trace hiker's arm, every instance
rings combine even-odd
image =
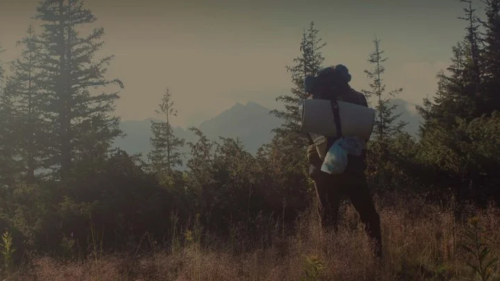
[[[307,150],[307,156],[310,164],[318,168],[321,167],[322,163],[322,161],[318,154],[317,150],[316,149],[316,145],[310,145]]]

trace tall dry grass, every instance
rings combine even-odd
[[[61,262],[45,257],[34,259],[30,267],[24,267],[11,276],[12,280],[201,280],[355,280],[471,280],[476,276],[466,264],[478,262],[459,247],[463,240],[464,224],[456,222],[450,208],[426,205],[421,199],[409,201],[394,201],[389,204],[379,201],[378,207],[381,217],[383,236],[384,258],[378,261],[373,257],[370,244],[357,214],[350,204],[343,204],[341,224],[337,233],[321,229],[316,216],[311,212],[298,221],[294,235],[285,238],[277,230],[270,239],[269,247],[264,247],[264,243],[255,243],[250,251],[243,252],[235,250],[243,241],[237,237],[223,243],[201,243],[195,234],[201,229],[194,229],[182,238],[182,246],[175,249],[158,247],[146,254],[142,253],[95,255],[85,261]],[[484,227],[484,236],[490,239],[491,256],[500,256],[500,213],[494,207],[483,211],[474,211],[478,224]],[[500,271],[496,268],[488,269],[494,280],[500,280]]]

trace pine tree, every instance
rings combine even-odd
[[[377,104],[376,108],[377,112],[377,116],[374,129],[374,134],[377,141],[381,141],[383,142],[393,137],[397,134],[400,133],[406,124],[401,121],[397,122],[397,119],[400,117],[401,113],[397,114],[394,112],[398,105],[391,105],[391,98],[402,92],[402,88],[388,92],[386,92],[386,86],[383,81],[382,77],[385,72],[385,68],[383,64],[388,58],[384,57],[384,51],[380,49],[380,39],[375,38],[374,43],[374,51],[369,56],[368,62],[373,65],[373,70],[365,70],[367,77],[373,81],[370,85],[371,89],[361,91],[369,98],[373,97],[377,99]]]
[[[307,140],[304,134],[299,133],[300,112],[299,111],[299,101],[308,97],[308,93],[305,92],[304,85],[304,80],[307,75],[314,75],[321,69],[324,58],[320,50],[326,45],[318,35],[319,31],[315,27],[314,22],[311,22],[309,29],[304,30],[300,46],[300,55],[293,59],[294,65],[290,66],[286,66],[287,71],[291,73],[291,79],[294,86],[291,90],[291,95],[285,95],[279,96],[276,100],[285,104],[285,110],[272,110],[271,113],[284,121],[282,126],[274,130],[275,134],[273,141],[276,145],[274,148],[280,150],[275,152],[280,154],[280,163],[287,172],[281,176],[294,180],[297,188],[303,189],[302,181],[305,181],[304,175],[307,173],[305,151],[307,144]],[[297,176],[301,179],[297,181]]]
[[[187,166],[194,175],[196,179],[199,178],[203,178],[208,180],[209,176],[203,177],[200,175],[205,175],[209,170],[209,166],[213,159],[214,143],[209,140],[198,128],[192,127],[188,130],[192,132],[198,137],[198,141],[196,143],[190,142],[187,143],[190,149],[190,158],[187,162]],[[200,181],[201,184],[204,181]]]
[[[175,136],[171,122],[172,117],[177,116],[177,110],[175,110],[171,92],[168,88],[163,96],[159,106],[160,110],[155,112],[163,115],[165,121],[158,122],[152,121],[151,127],[153,135],[151,142],[153,149],[150,153],[149,156],[153,171],[162,178],[170,179],[175,168],[183,164],[182,158],[183,156],[180,150],[184,145],[184,139],[181,139]]]
[[[362,90],[367,99],[376,98],[376,107],[377,112],[374,129],[373,137],[368,146],[369,154],[367,161],[368,167],[367,171],[377,188],[387,188],[394,183],[394,178],[398,172],[395,166],[394,160],[396,159],[397,151],[393,148],[397,147],[397,141],[400,136],[403,136],[403,129],[407,123],[398,120],[401,114],[394,113],[399,105],[391,103],[393,97],[402,92],[401,88],[391,91],[387,91],[383,78],[386,70],[383,64],[389,59],[383,56],[385,52],[380,48],[380,39],[375,38],[373,42],[374,46],[373,52],[369,54],[368,62],[374,67],[370,70],[364,70],[367,77],[373,81],[370,84],[370,90]]]
[[[464,10],[465,16],[460,17],[466,24],[466,33],[463,39],[453,47],[452,63],[448,69],[448,74],[439,73],[438,91],[433,101],[424,100],[424,107],[418,108],[424,118],[424,123],[421,129],[420,157],[440,181],[432,183],[438,186],[451,186],[456,199],[461,203],[469,199],[481,200],[488,191],[484,182],[495,181],[494,176],[490,174],[489,178],[485,180],[484,167],[494,166],[495,160],[486,155],[476,158],[476,154],[482,154],[479,144],[484,142],[483,138],[492,133],[485,131],[478,134],[479,128],[473,129],[482,115],[490,116],[496,106],[495,101],[496,89],[500,89],[496,84],[495,71],[495,57],[498,52],[494,46],[494,31],[495,21],[498,17],[499,8],[498,1],[486,1],[488,21],[482,25],[487,32],[481,36],[479,32],[479,21],[470,0],[462,0],[468,5]],[[464,206],[459,203],[457,211]],[[476,131],[475,135],[470,133]]]
[[[305,135],[299,133],[301,115],[299,111],[299,100],[308,98],[308,93],[305,92],[304,84],[305,78],[309,75],[315,75],[323,66],[324,58],[321,51],[326,45],[319,36],[319,32],[316,28],[314,22],[311,22],[309,28],[303,32],[300,44],[300,54],[292,60],[294,64],[290,66],[286,66],[287,71],[291,74],[291,78],[293,85],[290,95],[285,95],[279,96],[276,100],[285,104],[285,110],[272,110],[271,113],[284,121],[282,126],[274,130],[275,135],[267,152],[268,160],[273,163],[273,169],[272,174],[273,180],[276,184],[277,189],[272,191],[278,196],[282,205],[284,200],[289,204],[287,208],[293,204],[304,203],[304,197],[310,191],[306,188],[311,185],[307,175],[308,171],[307,164],[306,150],[308,142]]]
[[[303,135],[298,135],[300,118],[299,105],[299,99],[306,99],[308,96],[304,89],[304,80],[307,75],[314,75],[321,69],[324,58],[320,50],[326,45],[318,35],[319,31],[315,27],[314,22],[311,22],[308,31],[304,30],[302,39],[300,43],[300,47],[301,55],[293,59],[295,65],[286,67],[287,71],[291,73],[292,82],[294,86],[291,90],[292,95],[285,95],[279,96],[276,101],[285,103],[285,111],[275,110],[270,112],[285,121],[281,128],[275,130],[277,137],[292,140],[296,147],[304,147],[306,140]]]
[[[215,204],[214,192],[219,184],[214,177],[215,142],[210,141],[198,128],[192,127],[188,129],[197,136],[197,142],[186,142],[190,150],[190,157],[186,165],[188,169],[187,180],[188,192],[190,192],[193,199],[195,209],[202,215],[204,220],[209,221],[211,216],[211,207]]]
[[[466,84],[465,83],[464,71],[466,67],[466,50],[463,43],[459,42],[452,48],[453,56],[451,59],[451,65],[447,68],[448,74],[442,71],[437,75],[438,79],[438,89],[436,95],[433,99],[424,99],[425,107],[418,106],[417,109],[424,118],[423,131],[428,123],[437,123],[444,128],[451,130],[456,124],[456,116],[464,117],[471,115],[471,108],[469,99],[465,93]]]
[[[483,0],[483,3],[487,6],[485,7],[486,15],[486,21],[482,22],[482,25],[485,31],[482,40],[484,45],[483,56],[483,65],[485,90],[482,97],[481,104],[482,108],[481,113],[489,115],[496,110],[500,110],[500,0]]]
[[[479,31],[480,24],[479,23],[479,19],[476,15],[476,10],[472,4],[472,0],[460,0],[460,2],[468,4],[464,9],[464,16],[458,18],[467,22],[466,31],[465,41],[468,46],[470,61],[470,74],[474,89],[477,95],[479,94],[481,82],[481,54],[482,50],[480,45],[481,39]]]
[[[18,138],[17,144],[19,156],[22,167],[22,173],[29,184],[35,181],[35,171],[42,167],[42,158],[45,146],[44,137],[47,125],[43,118],[43,98],[39,91],[39,86],[42,74],[39,70],[40,48],[37,43],[37,38],[31,25],[30,25],[27,31],[27,37],[17,43],[24,46],[20,58],[16,59],[11,65],[11,69],[12,75],[8,81],[6,91],[12,98],[16,114],[16,124],[15,131]]]
[[[45,76],[41,85],[47,105],[45,109],[46,117],[52,125],[50,129],[49,164],[59,170],[60,177],[64,180],[70,176],[75,160],[87,159],[110,148],[112,140],[120,134],[118,118],[112,115],[114,108],[114,103],[118,98],[118,93],[109,93],[93,94],[90,90],[116,83],[123,89],[123,84],[118,80],[107,80],[104,76],[106,72],[106,67],[112,60],[112,56],[96,59],[97,53],[105,43],[100,40],[104,34],[104,28],[94,28],[88,36],[81,36],[78,28],[93,23],[97,20],[90,10],[83,8],[83,0],[44,0],[39,3],[35,19],[42,21],[43,31],[38,42],[42,48],[41,68]],[[93,151],[90,156],[89,150]]]
[[[451,65],[447,68],[449,75],[441,71],[438,75],[438,90],[433,102],[429,99],[424,99],[425,107],[417,107],[418,110],[428,125],[432,124],[441,126],[441,129],[452,130],[458,125],[456,118],[462,118],[467,121],[471,121],[475,118],[480,117],[483,113],[487,113],[485,106],[487,92],[484,83],[486,65],[484,57],[484,49],[481,44],[482,39],[479,33],[479,20],[475,13],[471,0],[461,0],[461,2],[468,4],[464,9],[464,16],[458,18],[466,21],[466,36],[452,48],[453,56],[451,59]],[[422,130],[425,131],[425,123]]]
[[[476,14],[476,10],[473,6],[472,0],[459,0],[467,5],[463,10],[465,15],[458,18],[466,22],[466,34],[462,43],[462,47],[464,54],[464,66],[462,76],[462,83],[464,86],[461,100],[463,104],[460,105],[468,109],[459,117],[461,117],[468,121],[481,116],[485,110],[485,95],[483,81],[483,56],[484,50],[481,43],[482,39],[479,31],[480,21]]]

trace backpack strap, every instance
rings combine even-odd
[[[333,113],[335,125],[336,127],[337,137],[335,138],[328,138],[328,140],[327,145],[328,149],[333,145],[334,141],[342,137],[342,130],[340,116],[338,103],[336,100],[332,100],[330,102],[331,104],[331,108]]]

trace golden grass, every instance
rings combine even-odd
[[[33,266],[18,271],[12,280],[177,280],[267,280],[358,280],[463,280],[474,277],[465,264],[466,258],[457,246],[461,242],[464,225],[455,223],[451,210],[427,205],[417,199],[410,202],[399,202],[390,206],[379,206],[382,224],[384,251],[384,258],[378,263],[372,255],[369,244],[357,214],[349,204],[343,206],[342,224],[338,233],[321,230],[315,216],[309,215],[298,221],[295,235],[283,239],[277,233],[271,247],[265,248],[256,246],[249,252],[234,254],[228,240],[225,246],[210,247],[191,242],[177,251],[159,248],[145,255],[110,254],[91,258],[82,262],[59,263],[47,257],[34,259]],[[480,224],[485,228],[485,235],[492,240],[491,248],[493,256],[500,256],[500,215],[496,209],[491,208],[476,214]],[[493,280],[499,280],[499,273],[497,268]]]

